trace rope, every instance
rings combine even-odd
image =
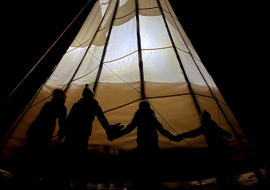
[[[53,47],[66,31],[73,23],[85,8],[89,3],[92,0],[89,0],[77,15],[65,29],[55,41],[49,48],[45,53],[38,61],[33,67],[27,74],[14,89],[8,96],[4,101],[3,100],[0,106],[2,106],[6,101],[14,92],[21,84],[29,75],[35,68],[40,62],[47,54]]]

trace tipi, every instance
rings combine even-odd
[[[229,142],[229,146],[234,150],[233,160],[238,164],[247,161],[246,153],[249,149],[249,144],[241,128],[226,103],[210,75],[205,68],[178,20],[168,0],[99,0],[95,4],[76,37],[52,74],[39,90],[21,115],[10,129],[1,143],[1,159],[8,159],[16,156],[19,149],[23,146],[26,139],[26,131],[39,112],[41,108],[50,98],[53,89],[60,88],[65,90],[67,97],[66,106],[69,112],[73,104],[80,99],[85,84],[89,84],[94,89],[95,95],[110,124],[121,123],[126,126],[131,120],[138,106],[141,99],[148,99],[158,119],[167,130],[174,134],[185,132],[200,126],[199,114],[203,110],[207,110],[218,124],[233,135]],[[208,171],[209,161],[207,144],[203,136],[178,143],[169,141],[162,134],[159,138],[159,145],[164,165],[181,168],[194,174],[198,170]],[[108,147],[111,154],[116,154],[126,155],[126,160],[134,158],[132,153],[136,148],[136,131],[112,142],[107,140],[105,131],[97,120],[94,120],[92,136],[89,141],[89,150],[96,150],[101,156]],[[53,138],[52,144],[62,143]],[[199,167],[196,163],[204,163],[204,167]],[[55,134],[58,130],[56,125]],[[205,176],[209,173],[205,172]]]

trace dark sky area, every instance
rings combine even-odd
[[[192,1],[170,0],[180,22],[205,66],[211,75],[238,121],[256,147],[268,148],[266,131],[269,126],[268,119],[268,101],[267,83],[268,57],[265,51],[264,32],[267,18],[262,9],[266,5],[242,4],[230,4],[220,1],[215,1],[211,3],[207,1]],[[2,36],[0,85],[2,90],[0,94],[1,102],[10,93],[42,56],[85,5],[88,0],[60,0],[54,1],[49,0],[45,1],[10,1],[2,5],[2,15],[1,32]],[[12,123],[18,116],[33,96],[53,68],[59,61],[73,40],[91,9],[92,1],[84,11],[66,32],[52,49],[14,93],[1,108],[1,120],[6,122],[1,126],[2,134],[5,127]]]

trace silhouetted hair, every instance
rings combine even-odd
[[[63,90],[59,89],[55,89],[53,92],[53,99],[66,99],[66,96]]]
[[[135,115],[139,113],[139,114],[148,115],[148,114],[155,115],[154,111],[150,108],[150,105],[148,101],[146,100],[141,100],[140,104],[139,105],[139,111],[138,109],[136,113],[135,114]]]
[[[146,110],[150,110],[150,105],[148,101],[146,100],[142,100],[139,105],[139,109],[143,111],[143,110],[148,111]]]
[[[83,97],[85,98],[89,97],[87,98],[92,97],[94,96],[94,92],[92,88],[91,88],[89,84],[86,84],[82,94]]]

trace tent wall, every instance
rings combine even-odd
[[[143,82],[145,96],[150,102],[157,118],[165,128],[175,135],[197,128],[200,124],[199,113],[194,103],[193,92],[195,99],[198,103],[200,110],[207,110],[218,124],[234,136],[229,141],[230,147],[234,149],[234,161],[245,161],[244,152],[231,127],[233,127],[246,147],[249,147],[247,139],[210,75],[207,71],[183,29],[168,0],[160,0],[160,8],[157,0],[138,0],[138,12],[139,18],[136,18],[136,0],[101,0],[96,3],[79,32],[55,70],[21,119],[15,122],[12,127],[15,128],[3,146],[1,153],[1,158],[9,158],[15,156],[19,149],[23,147],[26,139],[26,131],[41,109],[45,102],[50,100],[53,89],[58,88],[64,89],[68,88],[66,93],[67,97],[66,106],[69,113],[73,104],[80,99],[85,84],[89,84],[93,88],[96,83],[95,96],[103,110],[110,124],[121,123],[125,126],[130,123],[142,97],[141,90]],[[203,136],[178,143],[170,141],[163,136],[159,134],[159,146],[164,160],[170,159],[172,155],[180,159],[174,163],[180,166],[178,162],[181,158],[186,168],[194,168],[194,157],[201,162],[205,161],[205,156],[199,157],[197,150],[201,151],[203,155],[207,155],[208,146]],[[136,149],[136,130],[127,135],[112,142],[108,141],[104,130],[96,118],[93,123],[93,131],[89,141],[89,150],[97,150],[101,155],[105,147],[109,147],[110,152],[120,152],[128,157]],[[141,53],[143,64],[143,81],[141,79],[139,65],[139,57]],[[139,19],[141,50],[138,46],[138,33],[137,23]],[[59,142],[54,137],[51,144],[64,142]],[[56,126],[54,135],[58,134],[58,126]],[[180,157],[184,152],[186,161]],[[185,78],[184,73],[186,73],[190,86]],[[166,24],[163,18],[161,9],[163,12]],[[187,161],[192,157],[192,162]],[[172,166],[173,163],[166,163]],[[114,16],[115,7],[117,8]],[[100,69],[100,75],[97,74]]]

